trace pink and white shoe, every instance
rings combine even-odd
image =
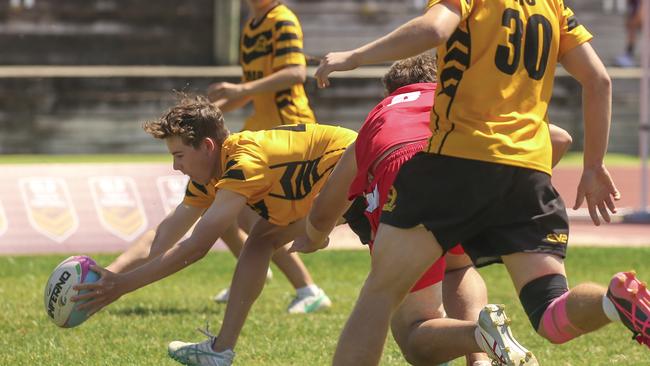
[[[620,272],[614,275],[611,281],[608,289],[607,296],[615,306],[624,325],[634,333],[633,339],[637,340],[640,344],[644,344],[650,348],[650,293],[645,283],[638,280],[634,271],[628,272]]]

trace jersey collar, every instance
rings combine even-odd
[[[416,84],[411,84],[401,87],[397,89],[392,93],[388,96],[392,96],[406,93],[414,91],[427,91],[432,90],[430,91],[435,91],[437,87],[437,83],[414,83]]]

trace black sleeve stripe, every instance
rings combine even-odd
[[[284,99],[280,101],[276,101],[276,106],[279,108],[277,109],[282,109],[292,104],[291,100],[285,99]]]
[[[208,192],[206,188],[202,185],[194,181],[191,181],[192,185],[200,191],[204,193],[204,194],[208,194]]]
[[[571,31],[579,26],[580,26],[580,24],[577,19],[575,15],[570,17],[569,18],[567,22],[568,27],[568,31]]]
[[[227,178],[244,181],[245,177],[243,171],[240,169],[228,169],[222,178]]]
[[[298,35],[294,33],[281,33],[278,38],[278,41],[282,41],[297,40],[299,39]]]
[[[185,195],[189,197],[196,197],[196,195],[191,192],[189,188],[189,186],[186,190]]]
[[[279,21],[275,23],[275,29],[278,30],[283,27],[286,26],[295,26],[295,23],[291,21],[285,20],[283,21]]]
[[[291,53],[298,53],[302,54],[303,53],[303,49],[299,47],[288,47],[284,48],[281,48],[276,50],[275,52],[275,56],[280,56]]]

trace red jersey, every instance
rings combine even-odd
[[[357,174],[350,187],[348,195],[350,199],[362,195],[371,184],[369,177],[369,172],[372,166],[379,157],[393,147],[400,144],[417,141],[429,138],[432,134],[429,126],[431,108],[433,104],[437,83],[416,83],[399,88],[377,105],[370,113],[359,131],[355,148],[357,167]]]

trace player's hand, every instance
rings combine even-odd
[[[306,234],[300,236],[295,239],[292,245],[289,249],[290,254],[292,252],[311,253],[316,251],[327,247],[329,243],[329,237],[325,237],[324,240],[315,241],[311,240]]]
[[[330,85],[328,75],[335,71],[343,71],[352,70],[360,66],[355,53],[351,51],[346,52],[335,52],[329,53],[323,57],[315,73],[315,78],[316,78],[318,87],[324,88]]]
[[[93,283],[85,283],[77,285],[73,288],[80,291],[85,290],[89,292],[75,296],[71,300],[74,302],[89,300],[87,302],[76,306],[78,310],[85,310],[89,316],[94,314],[106,306],[117,300],[126,292],[123,279],[124,275],[111,272],[99,266],[90,266],[91,269],[100,275],[100,279]]]
[[[243,88],[240,84],[236,84],[225,82],[217,82],[219,83],[214,83],[209,86],[207,92],[208,99],[212,102],[218,101],[223,99],[226,100],[237,98],[243,95]]]
[[[585,168],[578,186],[576,200],[573,209],[577,210],[586,199],[590,217],[596,226],[600,225],[599,213],[603,220],[609,223],[611,220],[609,212],[616,213],[616,209],[614,201],[619,201],[621,196],[604,164],[597,168]]]

